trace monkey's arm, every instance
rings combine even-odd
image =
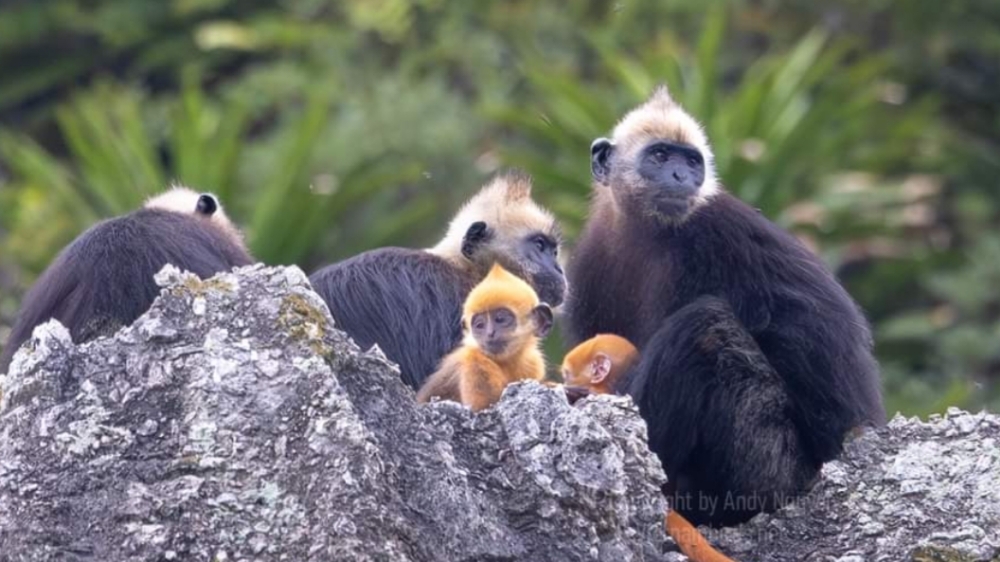
[[[694,562],[734,562],[733,560],[714,549],[696,528],[675,510],[671,509],[665,517],[665,526],[668,533],[674,540],[684,554]]]
[[[461,396],[459,390],[459,356],[461,349],[449,355],[443,360],[440,368],[427,379],[416,394],[417,402],[426,403],[435,397],[446,400],[461,402]]]
[[[478,412],[491,406],[499,400],[507,381],[499,368],[493,365],[485,365],[473,363],[462,365],[459,377],[459,386],[461,398],[461,402],[473,410]]]

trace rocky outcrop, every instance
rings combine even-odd
[[[562,392],[532,383],[511,386],[497,406],[478,415],[452,402],[418,406],[396,370],[377,350],[363,352],[332,326],[328,311],[299,269],[254,266],[203,281],[168,268],[158,277],[165,291],[147,314],[113,337],[76,346],[56,321],[39,327],[0,384],[0,561],[56,560],[601,561],[684,561],[663,531],[662,469],[645,445],[645,427],[628,398],[593,396],[570,407]],[[721,550],[742,561],[1000,561],[1000,417],[954,411],[926,422],[898,417],[885,428],[854,437],[840,460],[826,464],[811,494],[774,514],[759,516],[740,528],[704,531]]]
[[[810,494],[772,515],[760,515],[741,527],[708,533],[709,539],[741,561],[852,562],[877,561],[952,562],[1000,561],[1000,417],[988,413],[971,414],[952,408],[946,416],[932,416],[928,422],[896,416],[885,428],[864,433],[850,442],[840,460],[827,463]]]
[[[451,402],[419,407],[395,368],[376,351],[364,353],[332,326],[328,311],[299,269],[253,267],[203,281],[167,268],[159,277],[165,291],[147,314],[113,337],[77,346],[56,321],[40,327],[0,383],[0,560],[294,560],[364,561],[675,560],[661,527],[665,505],[657,487],[664,479],[660,465],[644,446],[645,427],[628,400],[604,396],[571,408],[561,392],[532,383],[511,387],[497,407],[478,416]]]

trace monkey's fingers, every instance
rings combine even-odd
[[[722,554],[713,548],[699,531],[679,513],[671,508],[665,518],[665,526],[668,533],[678,545],[681,551],[694,562],[734,562],[732,559]]]

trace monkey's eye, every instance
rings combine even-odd
[[[514,320],[513,314],[509,311],[505,309],[501,309],[496,311],[493,315],[493,319],[495,323],[499,326],[506,326],[512,324]]]

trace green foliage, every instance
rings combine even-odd
[[[1000,303],[993,292],[1000,278],[1000,238],[989,233],[1000,216],[1000,194],[993,185],[1000,170],[1000,68],[997,7],[979,0],[893,2],[784,2],[658,1],[543,3],[519,0],[446,3],[439,0],[165,0],[154,2],[127,0],[14,0],[0,9],[0,341],[24,290],[61,247],[96,220],[129,211],[172,181],[215,192],[246,231],[251,250],[265,262],[314,266],[382,244],[428,245],[460,202],[498,167],[519,166],[533,174],[538,197],[557,212],[571,240],[584,221],[589,185],[588,145],[661,82],[704,124],[715,151],[717,170],[725,186],[812,245],[833,266],[874,322],[889,412],[928,413],[952,405],[1000,407]],[[549,338],[549,358],[558,362],[561,341]]]

